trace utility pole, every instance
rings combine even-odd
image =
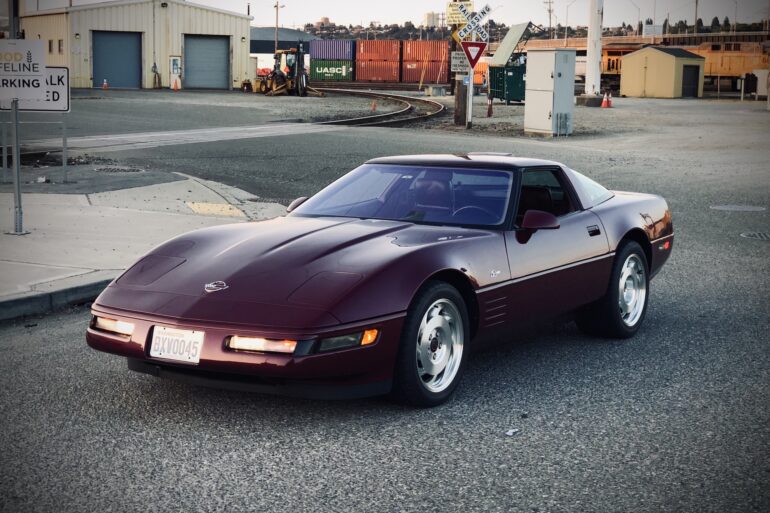
[[[693,34],[697,34],[697,30],[698,10],[698,6],[699,0],[695,0],[695,8],[694,27]]]
[[[735,35],[737,31],[737,16],[738,4],[738,0],[734,0],[735,7],[733,23],[733,34]]]
[[[457,126],[465,126],[466,120],[466,113],[467,103],[466,90],[462,83],[462,79],[458,80],[461,76],[454,72],[450,78],[450,93],[454,95],[454,104],[455,108],[454,123]],[[450,52],[458,51],[459,47],[455,39],[452,35],[458,30],[457,24],[452,24],[450,30]],[[460,0],[452,0],[453,3],[458,3]]]
[[[275,52],[279,51],[278,50],[278,38],[279,16],[279,9],[285,7],[285,5],[280,5],[278,0],[275,4],[274,7],[276,12],[275,19]]]
[[[546,6],[547,11],[549,16],[549,39],[553,39],[552,19],[553,11],[553,0],[545,0],[544,3]]]

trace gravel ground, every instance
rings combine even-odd
[[[598,131],[561,139],[518,138],[476,130],[364,129],[109,153],[109,157],[128,164],[175,170],[237,186],[264,197],[290,197],[312,192],[365,159],[387,154],[436,152],[497,151],[560,160],[616,189],[660,193],[673,209],[676,237],[672,259],[652,283],[649,313],[639,334],[629,341],[603,341],[582,335],[573,324],[554,323],[519,331],[514,340],[503,340],[476,350],[457,395],[447,405],[426,411],[404,408],[382,399],[327,403],[243,394],[185,386],[128,372],[122,359],[92,351],[85,344],[86,308],[0,326],[0,511],[336,511],[719,512],[770,512],[770,304],[767,300],[770,243],[740,237],[747,231],[770,232],[769,112],[754,102],[678,101],[620,99],[613,110],[576,109],[576,120]],[[765,207],[759,212],[718,211],[709,207],[728,204]]]

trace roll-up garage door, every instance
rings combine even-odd
[[[141,88],[142,83],[141,76],[141,33],[135,32],[93,31],[92,36],[93,58],[93,78],[92,83],[93,87],[102,87],[105,78],[110,88]]]
[[[222,89],[229,89],[230,75],[230,44],[229,37],[223,36],[184,35],[184,51],[183,74],[185,88]]]

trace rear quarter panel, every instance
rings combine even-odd
[[[642,233],[649,243],[648,257],[651,277],[655,275],[669,258],[673,245],[673,224],[670,210],[666,202],[662,197],[648,194],[621,192],[614,192],[614,197],[592,208],[593,212],[599,217],[604,227],[611,250],[616,251],[621,241],[633,232]],[[668,247],[663,250],[665,242],[669,242]]]

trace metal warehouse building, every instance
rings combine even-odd
[[[21,27],[27,39],[42,39],[47,53],[47,64],[51,66],[66,66],[70,68],[71,87],[101,87],[105,79],[112,88],[153,88],[158,78],[162,87],[169,87],[172,82],[172,66],[176,64],[183,88],[227,89],[239,87],[243,79],[249,78],[249,26],[251,17],[179,0],[120,0],[74,7],[22,12]]]
[[[637,97],[668,98],[702,97],[703,93],[705,59],[698,55],[679,48],[657,47],[649,46],[628,54],[622,57],[621,74],[621,85],[620,92],[622,96]]]

